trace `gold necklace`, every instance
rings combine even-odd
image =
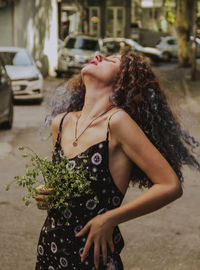
[[[111,105],[108,109],[93,119],[86,127],[81,133],[78,137],[77,134],[77,128],[79,119],[81,116],[81,115],[77,118],[76,122],[75,131],[75,140],[73,141],[73,145],[75,148],[78,144],[78,140],[80,137],[91,124],[98,118],[103,115],[115,106]]]

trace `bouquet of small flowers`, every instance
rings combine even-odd
[[[42,158],[37,155],[31,148],[27,147],[19,147],[19,151],[29,150],[21,155],[25,158],[29,158],[29,161],[26,165],[26,171],[23,177],[15,176],[12,182],[6,185],[6,190],[9,190],[11,185],[14,183],[21,187],[26,188],[27,194],[21,198],[25,203],[27,207],[30,203],[31,198],[35,198],[37,194],[37,190],[38,186],[43,184],[43,189],[51,190],[48,197],[49,209],[53,208],[58,209],[68,209],[68,199],[88,194],[93,194],[90,186],[92,181],[88,181],[88,178],[95,181],[97,177],[90,175],[88,177],[88,171],[85,165],[87,162],[86,155],[81,155],[80,157],[82,160],[81,164],[73,168],[70,160],[65,157],[60,158],[54,162],[46,158]],[[98,197],[94,194],[94,198],[97,203],[98,201]]]

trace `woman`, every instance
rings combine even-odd
[[[182,196],[182,183],[183,179],[181,171],[182,164],[189,164],[199,169],[199,164],[186,147],[195,145],[196,141],[191,141],[191,137],[184,132],[176,121],[168,105],[165,97],[150,67],[142,57],[132,52],[125,52],[121,55],[113,55],[106,58],[99,54],[86,66],[81,70],[81,78],[72,80],[71,86],[73,90],[67,107],[62,107],[61,112],[52,120],[52,137],[55,148],[54,155],[67,156],[74,168],[79,162],[80,153],[87,156],[87,168],[97,177],[97,181],[92,186],[99,199],[98,205],[88,197],[73,201],[68,216],[71,225],[67,227],[61,223],[66,219],[64,214],[53,211],[49,211],[39,239],[38,248],[38,257],[36,269],[102,269],[124,269],[119,254],[124,245],[123,239],[118,228],[119,224],[154,211]],[[139,188],[148,187],[148,190],[138,197],[121,206],[121,203],[129,185],[130,181],[139,183]],[[45,194],[35,197],[40,209],[49,209],[45,198],[49,194]]]

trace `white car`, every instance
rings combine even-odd
[[[74,73],[78,72],[94,57],[95,53],[97,53],[101,52],[102,46],[102,40],[99,38],[83,35],[74,35],[70,34],[64,41],[64,45],[60,48],[58,55],[58,66],[56,71],[57,75],[57,77],[59,77],[64,73]]]
[[[178,40],[176,36],[166,36],[168,37],[163,37],[157,42],[156,46],[157,50],[158,48],[162,54],[162,56],[163,60],[168,61],[169,61],[173,58],[177,58],[178,56]],[[197,52],[197,57],[200,57],[200,39],[198,38],[196,38]],[[190,38],[191,42],[193,39],[192,35]]]
[[[0,47],[0,55],[5,67],[8,74],[11,80],[11,84],[14,96],[14,100],[37,100],[41,102],[43,98],[43,77],[36,65],[34,61],[28,52],[25,48],[9,47]]]
[[[108,55],[118,52],[124,47],[128,47],[133,50],[139,52],[144,55],[148,57],[154,62],[158,62],[162,59],[162,55],[160,51],[158,49],[150,47],[144,47],[135,41],[131,39],[116,37],[118,38],[113,37],[115,38],[104,38],[103,41],[103,46],[106,53]]]

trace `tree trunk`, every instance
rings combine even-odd
[[[192,47],[192,52],[191,61],[192,65],[191,72],[191,80],[195,80],[196,78],[196,62],[197,46],[196,42],[197,32],[197,20],[196,22],[197,18],[197,0],[194,0],[193,15],[193,28],[192,32],[193,36]]]
[[[176,29],[178,37],[178,58],[179,66],[183,67],[187,67],[191,65],[191,56],[190,58],[191,53],[190,32],[190,23],[191,19],[190,16],[191,12],[190,10],[193,5],[193,0],[177,0],[176,15]]]

